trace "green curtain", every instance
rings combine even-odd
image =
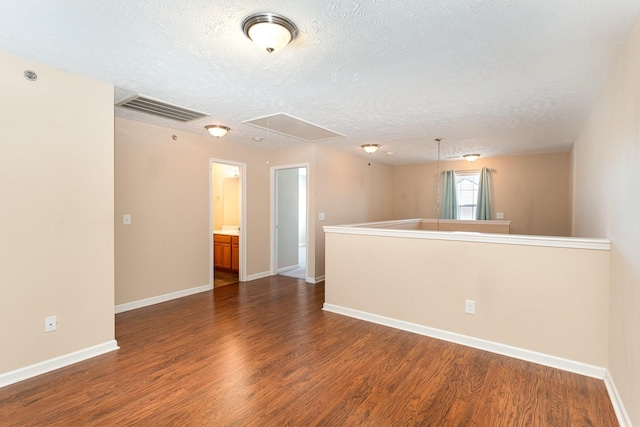
[[[483,167],[480,173],[478,191],[478,196],[476,212],[476,220],[491,220],[491,207],[490,186],[490,182],[489,171],[487,167]]]
[[[455,173],[453,170],[443,171],[443,188],[440,219],[457,219],[457,201],[455,179]]]

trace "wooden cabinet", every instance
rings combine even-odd
[[[231,269],[236,272],[239,271],[239,236],[232,236],[231,249]]]
[[[213,239],[214,267],[216,268],[228,270],[237,272],[239,269],[239,237],[235,236],[218,234],[214,234]]]

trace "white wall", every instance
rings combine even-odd
[[[635,25],[592,109],[590,115],[574,145],[573,154],[574,175],[572,180],[574,189],[573,228],[575,235],[607,237],[612,243],[610,280],[609,357],[609,369],[631,420],[635,425],[640,425],[640,77],[640,20]]]

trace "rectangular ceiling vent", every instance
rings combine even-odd
[[[268,116],[266,116],[244,121],[241,123],[275,133],[309,142],[316,142],[329,140],[339,138],[344,138],[345,136],[341,134],[306,121],[284,113],[279,113]]]
[[[123,107],[165,118],[186,122],[197,119],[209,116],[207,113],[189,109],[141,95],[137,95],[121,102],[115,105],[118,107]]]

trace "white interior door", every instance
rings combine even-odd
[[[299,238],[299,225],[300,221],[299,214],[300,197],[299,192],[299,168],[294,168],[290,169],[277,169],[275,175],[275,208],[276,268],[278,273],[298,268],[299,264],[298,260]]]

